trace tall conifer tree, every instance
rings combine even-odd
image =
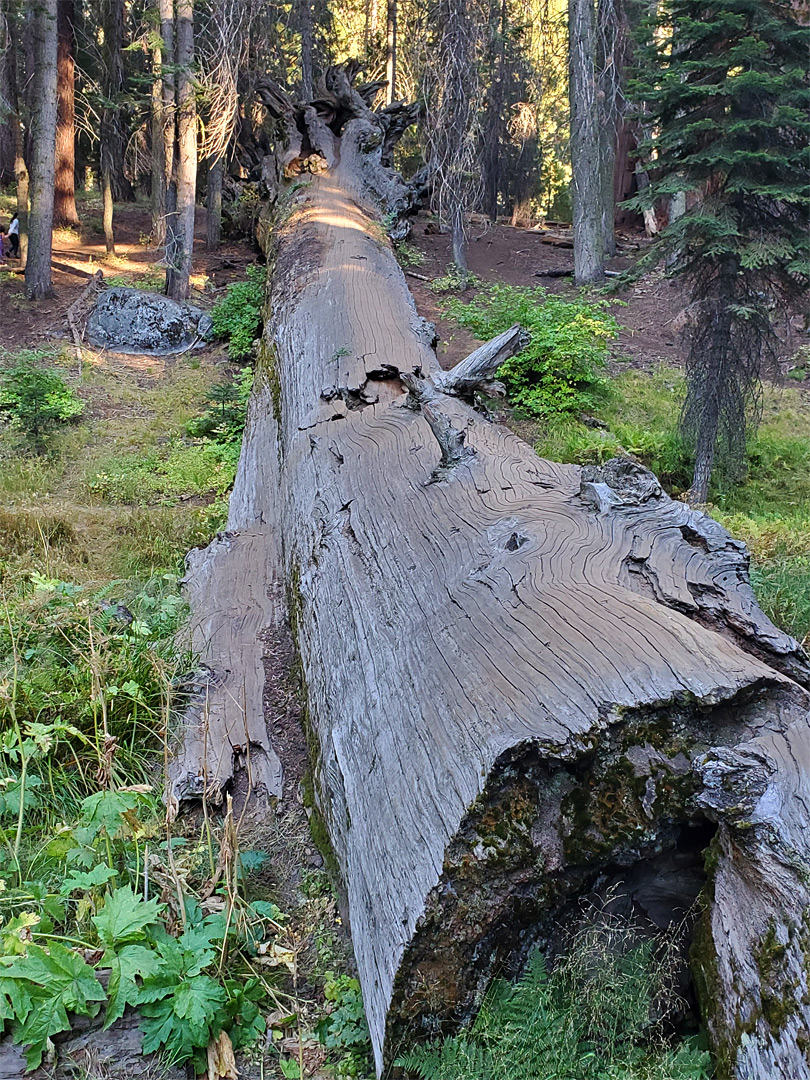
[[[686,211],[670,223],[655,251],[668,249],[671,269],[690,283],[693,301],[687,366],[688,386],[681,426],[695,448],[695,472],[690,494],[692,503],[704,503],[717,452],[739,473],[744,465],[747,429],[757,419],[761,375],[775,348],[774,318],[778,312],[803,300],[810,276],[810,80],[810,27],[797,22],[796,9],[778,0],[669,0],[660,12],[660,22],[670,30],[635,88],[656,134],[642,153],[654,152],[658,160],[653,184],[635,200],[639,208],[667,195],[691,193]]]

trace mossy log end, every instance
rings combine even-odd
[[[250,527],[273,535],[277,566],[254,569],[261,583],[283,582],[304,682],[317,807],[341,871],[378,1072],[405,1042],[451,1028],[473,1013],[483,988],[508,955],[518,955],[576,897],[604,881],[625,880],[654,923],[678,915],[666,883],[679,876],[681,852],[711,843],[712,862],[699,958],[709,1031],[727,1077],[810,1079],[807,904],[810,878],[810,665],[797,643],[768,622],[748,585],[746,550],[710,518],[666,497],[652,474],[625,460],[593,470],[547,462],[506,429],[490,423],[457,395],[404,389],[439,375],[430,339],[379,224],[383,149],[372,115],[351,118],[335,135],[334,163],[294,194],[291,212],[273,234],[274,267],[261,394],[273,401],[248,427],[235,500]],[[460,453],[446,455],[438,434]],[[286,616],[276,588],[277,621]]]

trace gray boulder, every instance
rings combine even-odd
[[[189,303],[179,303],[162,295],[127,287],[114,287],[102,291],[88,318],[85,335],[91,345],[116,352],[161,355],[178,352],[210,339],[212,332],[211,318],[205,311]]]

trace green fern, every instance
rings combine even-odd
[[[662,964],[650,942],[638,942],[628,928],[611,927],[608,941],[603,928],[584,927],[575,935],[570,952],[549,976],[542,954],[534,952],[521,979],[515,985],[498,979],[488,993],[470,1030],[404,1053],[395,1063],[415,1080],[526,1080],[530,1077],[545,1080],[706,1080],[710,1075],[710,1056],[688,1040],[673,1048],[663,1043],[651,1020],[651,1003],[661,991]]]

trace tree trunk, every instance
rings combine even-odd
[[[55,148],[57,112],[57,0],[41,0],[34,9],[33,24],[34,64],[32,83],[30,214],[28,248],[25,276],[26,296],[34,300],[53,296],[51,273]]]
[[[604,223],[602,205],[603,193],[600,146],[600,110],[598,106],[595,66],[595,17],[593,0],[569,0],[569,85],[571,116],[571,140],[573,225],[574,245],[574,279],[578,285],[600,282],[604,277]]]
[[[330,129],[340,140],[334,166],[315,175],[272,234],[275,261],[271,308],[226,532],[191,571],[192,625],[213,658],[214,727],[192,725],[169,802],[191,792],[221,796],[222,764],[257,753],[266,790],[281,789],[254,679],[264,641],[270,719],[280,667],[293,658],[290,624],[302,675],[314,782],[313,831],[328,841],[345,893],[378,1073],[407,1042],[456,1026],[473,1013],[489,980],[548,937],[593,887],[621,887],[638,905],[657,904],[658,925],[678,924],[702,888],[708,904],[695,963],[711,993],[708,1029],[735,1077],[810,1077],[799,1035],[810,1020],[802,913],[810,900],[810,663],[796,642],[773,627],[757,606],[747,579],[745,549],[712,520],[665,496],[653,475],[627,459],[588,469],[542,461],[531,448],[451,394],[443,392],[429,327],[419,318],[391,250],[380,244],[370,191],[400,190],[384,169],[377,121],[358,116]],[[236,709],[217,688],[223,664],[233,685],[253,687]],[[706,882],[702,854],[712,835],[712,879]],[[231,669],[237,639],[246,679]],[[668,865],[672,888],[662,903],[660,880]],[[770,938],[776,942],[763,963],[755,961]]]
[[[166,235],[166,196],[167,190],[166,159],[166,129],[168,122],[164,100],[164,62],[168,62],[168,56],[164,59],[165,43],[161,35],[161,41],[154,49],[152,55],[152,74],[150,126],[151,160],[152,243],[157,247],[164,247]],[[163,22],[160,1],[157,7],[157,14],[162,26]]]
[[[301,47],[301,95],[302,101],[307,102],[311,101],[313,97],[313,37],[312,0],[298,0]]]
[[[0,184],[4,187],[15,181],[15,161],[14,128],[16,105],[16,88],[11,69],[13,62],[11,55],[13,48],[12,38],[5,6],[0,6]]]
[[[156,243],[164,245],[164,257],[168,267],[170,260],[168,245],[176,211],[175,158],[175,98],[176,94],[174,66],[175,58],[175,42],[173,0],[157,0],[162,44],[162,134],[163,142],[162,163],[164,172],[162,190],[164,201],[164,212],[162,222],[158,224]]]
[[[20,49],[20,43],[15,32],[13,17],[12,0],[3,0],[3,12],[6,22],[9,46],[6,57],[10,91],[10,101],[13,112],[10,119],[14,146],[14,173],[16,185],[16,211],[19,223],[20,268],[25,269],[27,260],[28,242],[29,175],[25,156],[22,117],[22,100],[17,73],[16,57]]]
[[[104,25],[106,73],[107,79],[105,89],[107,99],[112,103],[103,110],[101,140],[107,143],[113,197],[116,202],[134,201],[135,195],[125,172],[125,157],[128,138],[127,124],[121,108],[121,99],[126,87],[123,56],[126,10],[124,0],[106,0]]]
[[[222,202],[222,191],[224,167],[224,162],[220,159],[215,162],[209,161],[206,198],[207,215],[206,234],[206,245],[209,250],[216,250],[221,240]]]
[[[508,9],[506,0],[502,0],[499,5],[493,4],[490,10],[490,79],[484,132],[482,160],[484,175],[484,208],[491,221],[496,222],[498,213],[498,205],[501,183],[501,151],[503,132],[503,117],[506,50],[506,36],[508,28]]]
[[[396,97],[397,47],[397,0],[387,0],[386,47],[386,75],[387,85],[385,95],[385,101],[387,105],[391,105]]]
[[[101,158],[101,175],[103,218],[103,229],[105,240],[105,248],[108,255],[115,254],[114,229],[113,225],[114,213],[114,202],[112,184],[112,170],[107,147],[103,143],[100,150]]]
[[[57,107],[57,125],[56,140],[54,225],[77,226],[79,222],[75,201],[75,174],[74,45],[75,0],[58,0]]]
[[[176,209],[170,224],[170,248],[166,279],[166,294],[177,300],[185,300],[189,296],[195,219],[197,157],[196,114],[192,69],[194,54],[193,0],[177,0],[176,45],[177,85],[176,108],[176,125],[177,137],[174,191]]]

